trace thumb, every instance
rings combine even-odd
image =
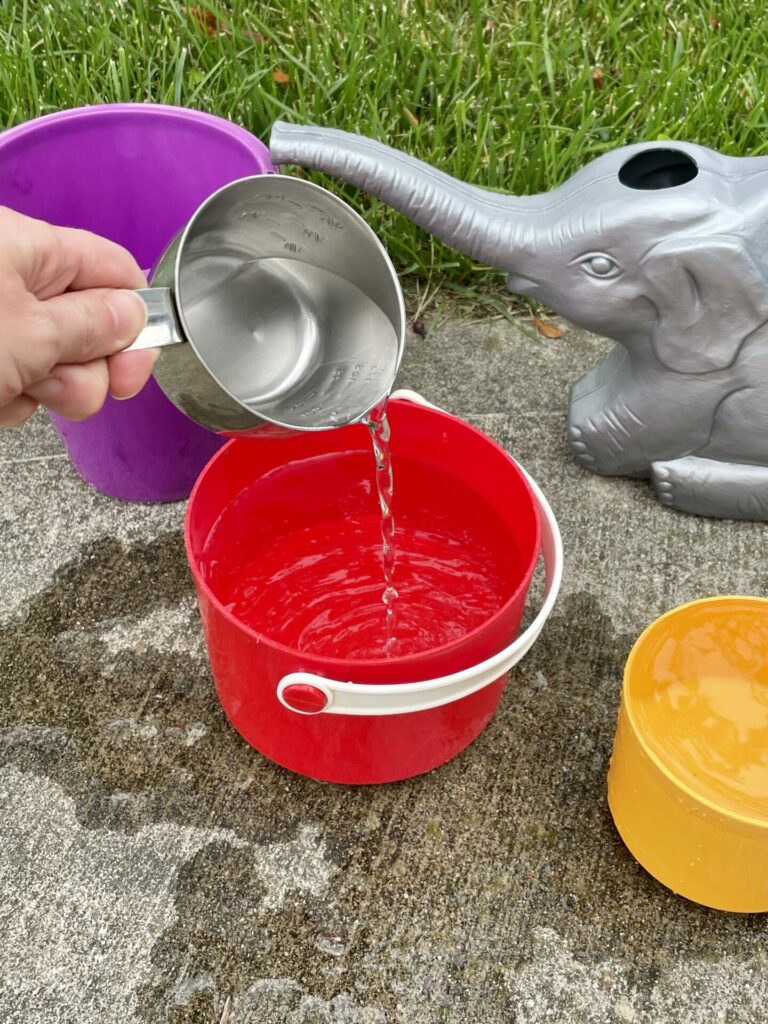
[[[42,303],[52,336],[55,363],[82,363],[115,353],[128,346],[147,323],[147,308],[140,296],[133,291],[108,289],[88,289],[69,292],[46,300]]]

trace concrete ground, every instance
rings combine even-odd
[[[561,522],[567,555],[564,588],[553,617],[529,657],[511,673],[498,713],[478,740],[454,761],[419,779],[378,788],[347,788],[308,781],[271,764],[246,745],[226,722],[213,691],[182,545],[183,504],[153,507],[122,504],[92,492],[75,474],[43,414],[19,431],[0,434],[0,567],[0,1019],[7,1024],[219,1024],[228,996],[235,1024],[755,1024],[768,1018],[768,915],[733,916],[695,906],[663,889],[634,862],[614,830],[604,797],[623,663],[635,637],[659,613],[684,600],[719,592],[765,593],[766,526],[690,518],[660,507],[646,483],[594,477],[573,463],[563,439],[568,386],[605,351],[605,343],[567,327],[559,341],[525,334],[500,321],[479,325],[447,324],[426,340],[412,335],[399,381],[482,428],[516,455],[543,486]]]

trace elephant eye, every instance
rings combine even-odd
[[[621,269],[614,259],[602,253],[592,253],[583,257],[578,261],[588,275],[601,279],[608,279],[616,277],[621,273]]]

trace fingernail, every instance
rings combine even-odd
[[[45,404],[56,399],[60,394],[64,387],[63,383],[57,378],[53,376],[49,376],[26,388],[25,393],[34,400],[40,403]]]
[[[143,390],[146,384],[142,384],[138,389],[129,394],[120,395],[116,395],[110,391],[111,397],[118,401],[127,401],[139,395]]]
[[[105,301],[113,317],[117,338],[127,343],[138,335],[147,323],[147,307],[139,295],[132,291],[122,290],[116,290],[111,292],[106,296]]]

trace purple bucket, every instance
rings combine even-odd
[[[215,116],[182,108],[148,104],[107,104],[69,110],[36,119],[0,133],[0,204],[54,224],[91,230],[126,247],[143,268],[153,267],[169,241],[181,229],[204,199],[231,180],[274,170],[266,147],[246,130]],[[165,396],[152,379],[139,395],[126,401],[108,400],[100,412],[86,421],[73,422],[52,414],[51,418],[77,471],[92,487],[111,496],[134,501],[157,502],[186,498],[203,466],[223,440],[186,418]]]

